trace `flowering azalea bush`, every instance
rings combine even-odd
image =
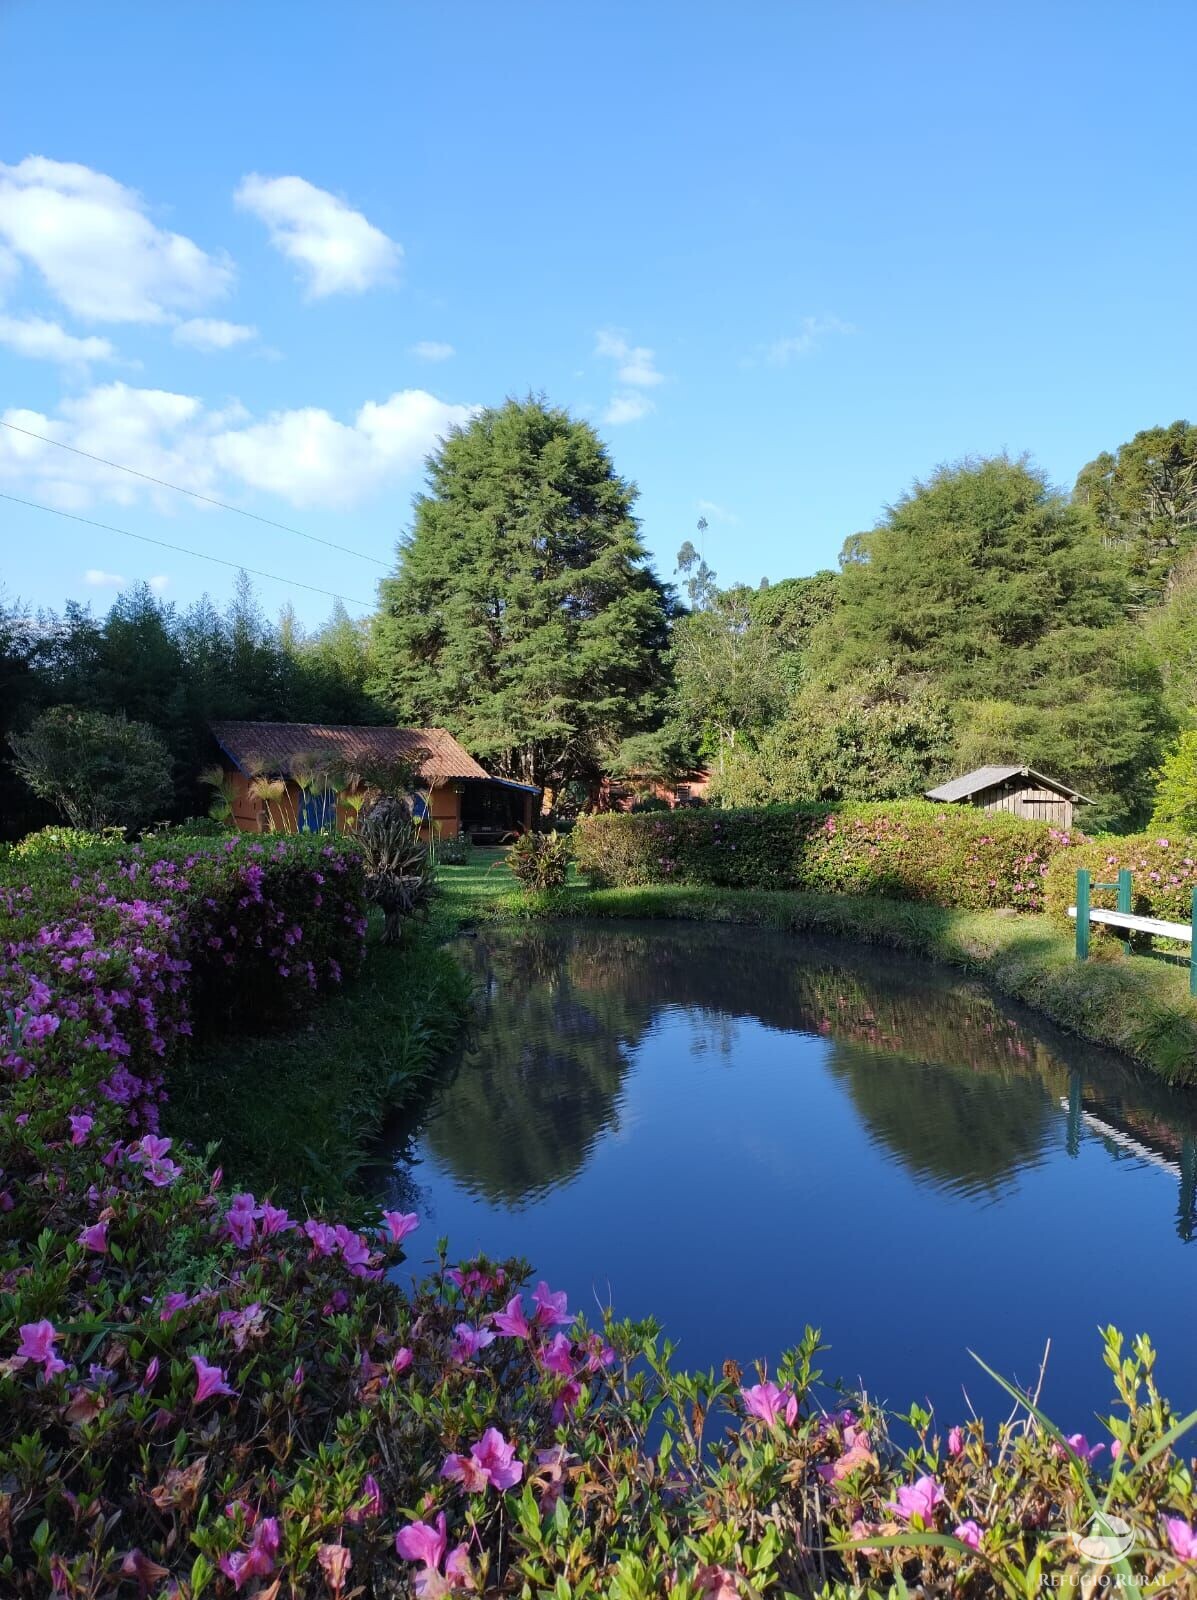
[[[1120,867],[1132,872],[1132,901],[1134,913],[1187,923],[1191,922],[1193,893],[1197,885],[1197,837],[1157,832],[1122,836],[1105,836],[1088,841],[1054,860],[1046,880],[1046,909],[1066,921],[1068,907],[1076,903],[1076,869],[1088,868],[1093,883],[1115,883]],[[1116,909],[1116,891],[1093,889],[1092,905]]]
[[[1083,836],[1003,813],[914,802],[782,807],[736,810],[683,810],[644,816],[605,814],[583,818],[574,836],[579,867],[597,883],[615,885],[674,883],[748,889],[789,889],[838,894],[868,894],[968,909],[1012,906],[1028,911],[1042,910],[1044,878],[1051,858]]]

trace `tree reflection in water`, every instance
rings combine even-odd
[[[478,1011],[471,1041],[422,1107],[393,1127],[388,1144],[399,1161],[389,1192],[414,1194],[401,1175],[416,1138],[468,1191],[509,1209],[528,1205],[578,1175],[599,1138],[620,1133],[624,1082],[642,1040],[671,1009],[686,1012],[692,1024],[691,1049],[720,1054],[733,1066],[736,1018],[753,1018],[782,1035],[819,1035],[829,1041],[826,1066],[848,1094],[870,1136],[920,1180],[963,1194],[997,1193],[1022,1170],[1039,1162],[1060,1134],[1059,1108],[1077,1100],[1088,1107],[1089,1129],[1112,1148],[1153,1152],[1181,1178],[1177,1231],[1192,1236],[1197,1158],[1197,1100],[1134,1074],[1119,1058],[1083,1045],[973,983],[931,966],[870,948],[701,924],[548,925],[485,932],[455,947],[476,981]]]

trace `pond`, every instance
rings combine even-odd
[[[943,1417],[960,1418],[966,1390],[979,1412],[996,1417],[1004,1398],[967,1352],[1025,1384],[1034,1384],[1049,1340],[1043,1403],[1067,1431],[1084,1431],[1113,1400],[1096,1329],[1111,1322],[1156,1341],[1165,1390],[1182,1410],[1197,1406],[1197,1094],[1172,1091],[945,969],[873,949],[726,926],[610,922],[489,930],[454,946],[478,983],[478,1014],[470,1041],[422,1105],[388,1132],[388,1201],[421,1211],[423,1255],[443,1233],[454,1255],[522,1256],[594,1321],[608,1301],[620,1316],[659,1318],[689,1367],[775,1357],[812,1323],[829,1344],[822,1371],[900,1409],[930,1401]]]

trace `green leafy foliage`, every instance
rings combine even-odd
[[[1073,494],[1073,501],[1090,509],[1105,533],[1124,553],[1139,595],[1147,601],[1157,600],[1170,582],[1175,567],[1197,542],[1197,428],[1181,419],[1168,426],[1142,430],[1115,452],[1103,452],[1079,471]]]
[[[1188,730],[1181,734],[1176,744],[1166,756],[1157,777],[1157,785],[1151,826],[1153,830],[1172,830],[1197,836],[1197,730]]]
[[[829,802],[907,798],[921,794],[950,770],[954,747],[950,704],[933,686],[917,675],[899,676],[892,668],[885,665],[863,671],[831,689],[812,684],[797,692],[781,719],[758,735],[753,745],[738,749],[712,787],[722,803],[737,806],[782,802]]]
[[[622,739],[659,721],[669,606],[665,591],[650,569],[633,511],[635,490],[615,473],[606,448],[589,425],[533,399],[486,410],[450,436],[429,462],[429,489],[417,502],[413,536],[401,549],[397,575],[384,582],[376,636],[378,690],[402,721],[446,726],[498,775],[556,790],[576,778],[594,779]]]
[[[1052,855],[1068,846],[1072,837],[1037,822],[960,807],[940,807],[914,800],[906,803],[776,807],[720,811],[675,811],[666,816],[600,815],[583,819],[575,833],[578,867],[596,883],[614,885],[673,883],[735,888],[783,889],[916,900],[947,907],[980,908],[1011,906],[1034,911],[1042,906],[1042,879]]]
[[[564,834],[528,831],[515,840],[507,852],[506,864],[509,871],[523,889],[536,891],[555,890],[565,886],[573,853],[572,836]]]
[[[169,806],[172,793],[170,759],[166,747],[148,724],[128,721],[125,717],[61,706],[41,714],[24,733],[9,735],[17,771],[37,796],[53,805],[74,828],[95,831],[111,826],[137,828],[155,819]]]

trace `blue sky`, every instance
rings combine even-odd
[[[1142,427],[1196,414],[1197,323],[1191,74],[1197,16],[1191,4],[617,4],[256,6],[8,4],[0,28],[0,416],[389,563],[436,434],[470,408],[534,389],[592,419],[639,490],[645,538],[663,574],[705,510],[708,558],[724,581],[774,579],[833,565],[841,543],[936,463],[968,453],[1028,450],[1059,483]],[[0,491],[346,595],[362,611],[383,568],[146,485],[0,428]],[[67,596],[108,604],[120,580],[152,579],[167,598],[228,595],[232,570],[0,500],[0,580],[8,596],[59,607]],[[261,580],[267,610],[289,599],[308,623],[327,614],[326,597]]]

